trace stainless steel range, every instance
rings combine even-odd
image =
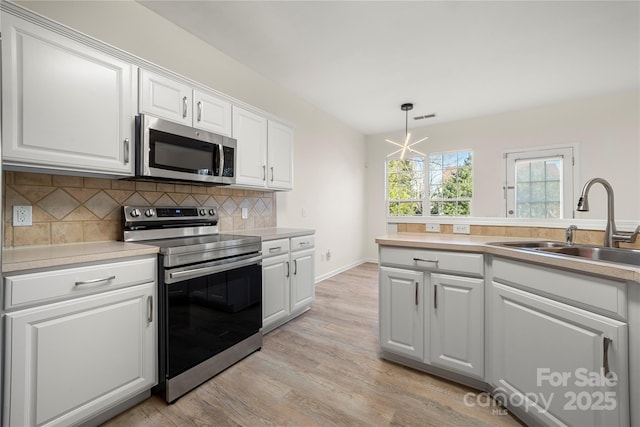
[[[155,391],[164,395],[167,402],[171,402],[238,361],[261,348],[262,303],[261,238],[218,233],[218,216],[215,208],[195,207],[144,207],[124,206],[123,211],[123,240],[159,246],[158,278],[159,320],[159,384]]]

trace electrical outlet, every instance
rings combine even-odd
[[[453,233],[466,234],[470,234],[470,225],[468,224],[454,224],[453,227]]]
[[[440,232],[440,224],[435,224],[429,223],[427,224],[426,225],[426,231],[429,232]]]
[[[331,257],[331,253],[328,249],[325,256],[327,261],[329,261]]]
[[[32,206],[13,206],[13,226],[32,226]]]
[[[248,208],[244,207],[242,208],[241,209],[241,218],[243,219],[247,219],[248,217]]]

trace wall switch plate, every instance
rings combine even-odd
[[[241,215],[242,219],[247,219],[248,217],[248,208],[244,207],[242,208],[241,209]]]
[[[13,226],[32,226],[32,206],[13,206]]]
[[[426,225],[426,231],[429,232],[440,232],[440,224],[433,224],[429,223],[427,224]]]
[[[464,234],[470,234],[470,225],[468,224],[454,224],[453,227],[453,233]]]

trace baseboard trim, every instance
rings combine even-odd
[[[344,266],[332,271],[316,277],[315,279],[315,283],[318,283],[322,281],[330,278],[348,270],[358,266],[364,263],[371,262],[377,263],[378,261],[376,258],[375,260],[369,259],[363,259]]]

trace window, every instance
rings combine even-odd
[[[404,160],[394,159],[387,161],[387,215],[392,216],[415,216],[432,215],[465,216],[471,214],[472,180],[472,154],[469,150],[460,152],[440,153],[431,154],[426,157],[416,157]]]
[[[471,212],[472,186],[472,153],[468,151],[439,153],[429,155],[429,187],[430,215],[463,216],[468,216]]]
[[[573,149],[569,147],[522,152],[506,153],[506,216],[520,218],[573,218],[573,203],[565,203],[566,198],[571,198],[573,191]]]
[[[423,212],[425,177],[424,158],[419,157],[401,160],[389,160],[387,163],[387,190],[388,212],[388,216],[421,216]]]

